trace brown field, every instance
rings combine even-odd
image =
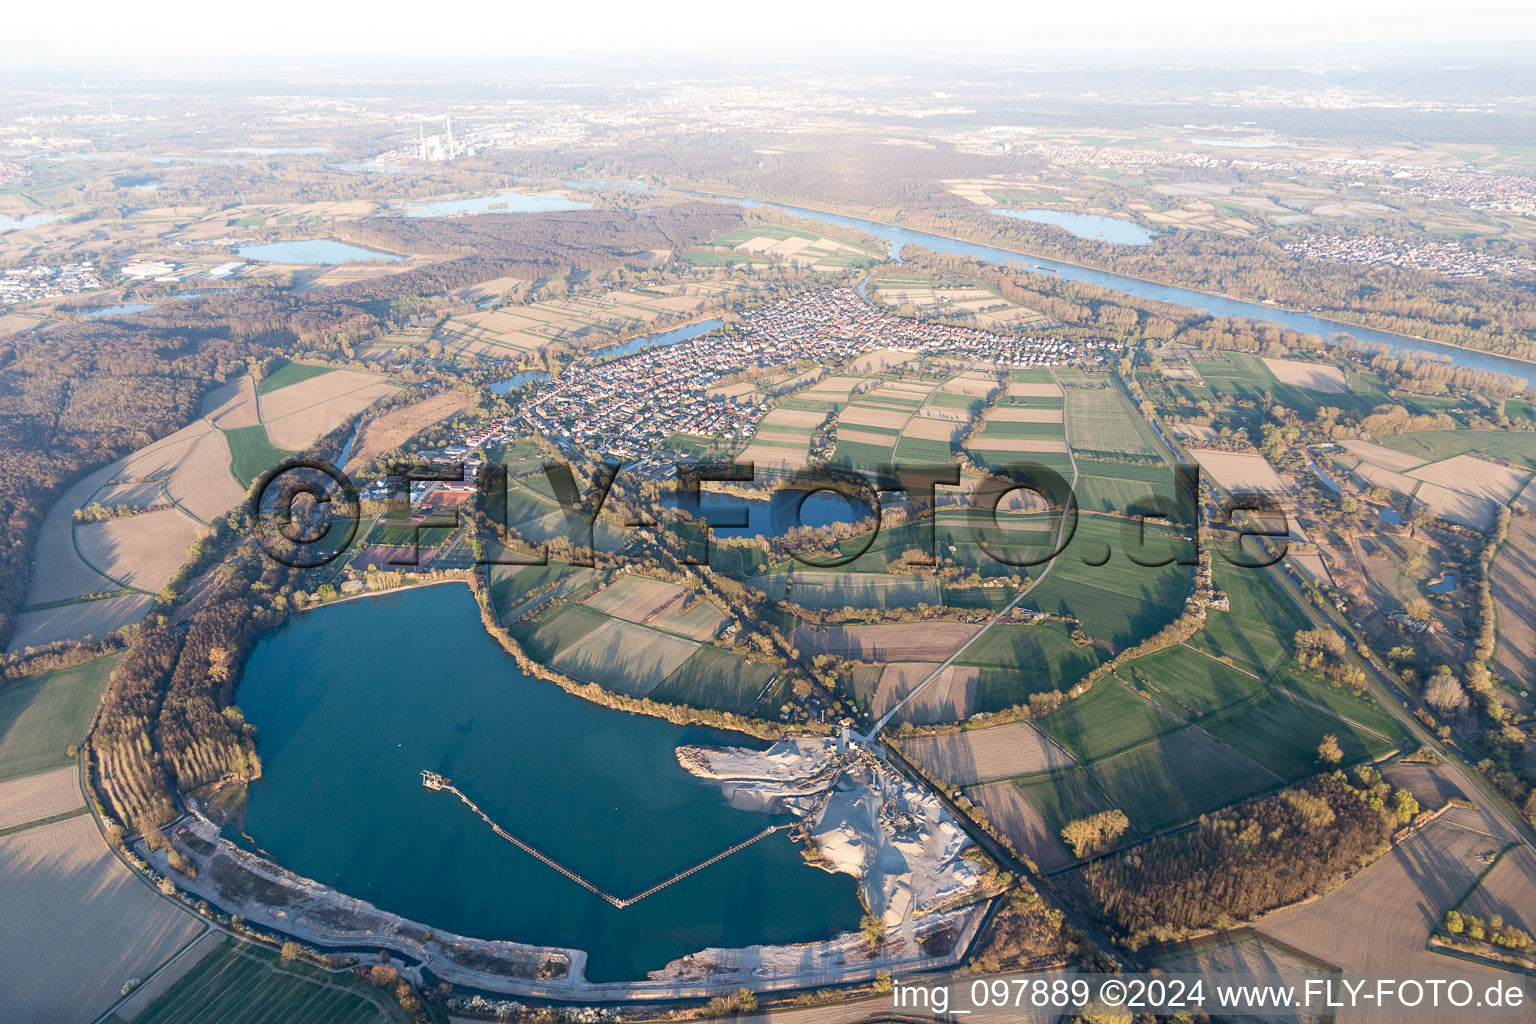
[[[1492,564],[1490,575],[1491,592],[1495,601],[1498,641],[1495,658],[1496,671],[1508,680],[1519,681],[1523,689],[1536,675],[1536,604],[1530,596],[1536,593],[1536,523],[1525,517],[1512,518],[1508,541],[1501,546]]]
[[[220,430],[211,430],[198,438],[172,473],[165,486],[169,496],[188,513],[205,523],[229,512],[244,500],[246,491],[233,476],[230,469],[232,457],[226,436]]]
[[[979,672],[975,667],[949,666],[919,690],[895,717],[899,721],[910,721],[916,724],[931,724],[960,721],[967,719],[974,709]],[[872,704],[872,713],[878,718],[892,710],[939,667],[936,662],[898,662],[887,665],[881,675]]]
[[[1484,969],[1463,962],[1446,960],[1424,948],[1429,933],[1472,886],[1507,839],[1486,835],[1490,820],[1478,812],[1457,807],[1387,853],[1381,859],[1320,900],[1272,914],[1255,924],[1256,930],[1338,966],[1348,973],[1386,974],[1398,977],[1429,977],[1453,967],[1457,973],[1485,973]],[[1415,1017],[1414,1020],[1466,1021],[1465,1010]],[[1344,1014],[1339,1021],[1378,1019]]]
[[[1486,920],[1494,916],[1502,916],[1507,924],[1513,924],[1529,933],[1536,932],[1536,851],[1523,845],[1508,851],[1485,877],[1461,909]]]
[[[1068,754],[1027,721],[930,737],[916,737],[902,741],[902,750],[935,777],[963,786],[1063,768],[1075,763]]]
[[[889,410],[874,406],[853,404],[843,409],[838,418],[839,427],[844,423],[860,426],[869,426],[899,430],[910,417],[910,413],[896,410]]]
[[[902,436],[920,439],[937,440],[952,442],[965,432],[965,422],[942,419],[924,418],[913,418],[902,431]]]
[[[773,447],[764,444],[754,443],[748,445],[737,458],[744,462],[751,462],[759,469],[772,469],[790,471],[801,469],[808,463],[808,452],[803,448],[798,452],[787,449]]]
[[[919,625],[902,623],[820,627],[801,624],[794,630],[794,645],[803,652],[826,653],[863,661],[942,661],[978,632],[980,626],[953,622],[926,622]]]
[[[118,597],[80,602],[58,607],[23,613],[17,617],[16,627],[8,650],[17,651],[66,639],[81,639],[87,636],[102,638],[118,629],[141,621],[155,601],[152,595],[129,593]],[[112,586],[109,581],[102,579],[103,586]]]
[[[1040,438],[1014,438],[993,436],[983,433],[971,437],[970,447],[985,450],[1031,452],[1068,453],[1068,447],[1066,441]]]
[[[681,635],[697,641],[706,641],[715,637],[731,618],[714,602],[706,599],[696,601],[685,609],[682,599],[663,609],[646,624],[654,628]]]
[[[839,429],[837,433],[838,440],[875,446],[893,447],[897,440],[897,434],[884,434],[872,431],[865,431],[845,429]]]
[[[212,392],[204,398],[202,415],[215,427],[223,430],[256,425],[259,421],[257,397],[255,393],[255,381],[248,375],[244,375],[234,382]]]
[[[1427,460],[1422,459],[1369,442],[1358,440],[1345,440],[1340,443],[1346,450],[1377,466],[1399,473],[1404,473],[1427,464]]]
[[[972,397],[986,398],[1000,388],[996,378],[989,375],[967,373],[958,376],[944,383],[939,390],[946,393]]]
[[[1414,493],[1414,501],[1428,507],[1435,515],[1452,522],[1479,529],[1485,529],[1493,525],[1497,511],[1497,505],[1493,502],[1477,496],[1436,484],[1425,482]]]
[[[1191,440],[1199,442],[1214,443],[1220,439],[1216,429],[1206,425],[1183,423],[1175,423],[1170,427],[1175,436],[1185,440]]]
[[[457,414],[473,404],[474,399],[466,393],[458,390],[449,390],[410,405],[393,409],[371,420],[364,426],[345,469],[351,472],[365,465],[373,459],[402,445],[417,433]]]
[[[1009,398],[1018,397],[1062,397],[1062,392],[1059,386],[1053,382],[1012,382],[1007,385],[1006,394]]]
[[[986,421],[1045,423],[1061,423],[1063,419],[1063,409],[1036,409],[1013,406],[1001,406],[988,411]]]
[[[919,352],[895,349],[879,349],[859,355],[851,361],[848,368],[851,372],[863,374],[875,373],[910,361],[919,357]]]
[[[635,623],[642,623],[647,618],[684,594],[683,588],[671,583],[633,574],[624,574],[609,586],[587,599],[585,604],[594,610]]]
[[[826,418],[826,414],[812,410],[786,409],[781,408],[773,410],[766,415],[759,425],[764,426],[813,427],[820,425]]]
[[[76,765],[68,766],[0,783],[0,830],[46,818],[84,806],[84,800],[79,785]]]
[[[1372,485],[1384,487],[1399,494],[1410,495],[1420,486],[1420,481],[1369,462],[1362,462],[1352,470],[1356,478],[1368,486]]]
[[[756,385],[750,381],[740,381],[732,384],[709,388],[707,393],[712,396],[719,397],[735,398],[756,391]]]
[[[1232,453],[1201,449],[1191,449],[1190,453],[1204,470],[1224,488],[1233,492],[1242,491],[1279,494],[1284,492],[1284,485],[1271,465],[1261,455]]]
[[[1408,789],[1424,809],[1437,809],[1443,806],[1453,797],[1467,797],[1462,789],[1441,766],[1424,764],[1398,763],[1382,767],[1382,776],[1395,787]]]
[[[761,426],[750,436],[766,441],[781,441],[804,445],[808,443],[810,435],[806,428],[801,428],[770,425],[766,428]]]
[[[866,378],[854,376],[834,375],[819,381],[801,393],[802,397],[826,401],[846,401],[855,386],[865,383]]]
[[[380,376],[347,370],[335,370],[328,373],[292,384],[259,397],[260,414],[272,445],[294,451],[303,451],[322,435],[337,427],[350,416],[366,408],[378,399],[397,390]]]
[[[98,523],[82,524],[76,528],[75,539],[82,557],[104,575],[124,585],[153,593],[159,590],[185,560],[188,548],[205,528],[176,509],[168,509]]]
[[[1199,384],[1204,384],[1203,379],[1193,367],[1187,364],[1166,364],[1162,367],[1161,374],[1166,380]]]
[[[1263,362],[1281,383],[1293,385],[1324,393],[1346,393],[1347,387],[1346,377],[1340,368],[1322,363],[1285,359],[1261,358]]]
[[[6,893],[6,912],[0,915],[0,984],[7,1020],[88,1024],[118,1000],[124,982],[147,976],[204,928],[199,920],[153,892],[110,854],[91,817],[85,815],[0,838],[0,892]]]
[[[1042,870],[1049,871],[1071,864],[1074,859],[1060,838],[1040,814],[1010,782],[997,782],[966,790],[966,796],[981,807],[994,827],[1011,841],[1016,849],[1029,858]]]
[[[1508,503],[1520,492],[1532,475],[1528,472],[1508,467],[1470,455],[1461,455],[1406,472],[1408,476],[1498,504]]]
[[[926,404],[918,410],[915,419],[926,419],[969,424],[973,418],[971,413],[964,409],[949,408],[930,404]]]

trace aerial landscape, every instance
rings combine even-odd
[[[478,13],[479,40],[406,12],[281,3],[253,24],[173,3],[152,27],[126,8],[28,11],[0,47],[0,868],[0,1024],[359,1024],[741,1020],[831,1024],[1000,1016],[1016,1021],[1536,1021],[1536,37],[1530,11],[1480,0],[1456,13],[1417,3],[1386,28],[1362,5],[1305,5],[1264,18],[1188,0],[1166,16],[1115,0],[1029,19],[1007,4],[948,12],[931,42],[909,9],[729,11],[718,22],[619,7]]]

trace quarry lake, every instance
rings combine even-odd
[[[611,893],[627,898],[787,818],[732,809],[717,788],[683,771],[673,753],[680,744],[759,745],[740,735],[606,709],[527,676],[484,630],[475,598],[464,585],[447,584],[350,601],[301,615],[259,641],[248,662],[237,701],[258,732],[264,777],[252,784],[243,828],[260,849],[286,868],[427,926],[470,936],[588,950],[588,980],[629,980],[703,947],[810,941],[858,928],[861,912],[854,878],[809,867],[782,831],[620,911],[498,836],[454,795],[423,788],[422,770],[445,774],[503,828]]]

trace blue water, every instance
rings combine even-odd
[[[473,595],[457,583],[354,601],[310,612],[263,636],[251,653],[237,694],[239,705],[258,732],[263,776],[250,786],[244,828],[260,847],[289,869],[431,927],[471,936],[587,949],[589,980],[633,979],[701,947],[812,941],[857,928],[861,912],[854,879],[808,866],[793,843],[779,832],[621,911],[500,838],[453,795],[423,788],[421,770],[445,773],[499,825],[616,895],[630,896],[786,818],[731,808],[719,788],[684,772],[673,753],[680,744],[758,745],[748,737],[605,709],[524,674],[486,633]]]
[[[698,509],[689,513],[710,523],[712,535],[724,538],[779,538],[797,526],[821,527],[840,522],[852,522],[869,518],[869,510],[861,501],[847,499],[836,493],[824,491],[815,492],[800,502],[800,491],[778,490],[770,501],[748,501],[702,491]],[[745,514],[745,525],[738,526],[721,524],[739,522]],[[798,521],[795,514],[797,503],[799,507]]]
[[[130,314],[146,311],[155,308],[153,304],[140,303],[125,304],[77,310],[82,314],[91,318]]]
[[[231,147],[214,150],[214,152],[259,155],[307,154],[317,154],[330,152],[330,146],[307,146],[305,147]]]
[[[723,320],[711,318],[662,332],[639,336],[624,343],[605,347],[591,353],[592,357],[603,358],[631,355],[648,348],[674,345],[706,333],[723,325]]]
[[[1335,493],[1342,493],[1341,487],[1325,472],[1319,467],[1315,461],[1309,459],[1309,465],[1315,474],[1323,484]]]
[[[1454,572],[1445,572],[1439,582],[1426,585],[1425,590],[1429,593],[1434,594],[1451,593],[1457,588],[1457,579]]]
[[[1038,256],[1028,256],[988,245],[952,239],[939,234],[793,206],[710,193],[674,190],[680,193],[735,203],[747,208],[764,207],[824,223],[849,225],[887,241],[897,253],[903,244],[917,244],[938,252],[957,254],[1027,270],[1052,272],[1063,279],[1098,285],[1143,298],[1185,306],[1211,315],[1237,317],[1277,324],[1298,331],[1330,339],[1336,334],[1347,334],[1363,342],[1383,344],[1402,351],[1432,354],[1455,365],[1494,371],[1528,379],[1536,375],[1536,363],[1343,323],[1306,313],[1153,282]]]
[[[418,203],[397,204],[406,209],[406,217],[443,217],[474,213],[537,213],[560,212],[592,209],[591,203],[548,194],[506,191],[495,194],[465,199],[441,200]]]
[[[525,370],[489,385],[489,390],[497,394],[506,394],[511,390],[535,381],[541,382],[549,379],[550,375],[547,371],[539,370]]]
[[[328,265],[354,261],[373,260],[400,261],[404,256],[372,250],[329,239],[311,239],[244,246],[237,249],[237,254],[244,258],[276,263],[303,265]]]
[[[1389,524],[1394,525],[1402,525],[1405,520],[1400,514],[1390,507],[1381,507],[1377,513],[1378,517]]]
[[[996,209],[991,211],[994,215],[1060,227],[1079,238],[1123,245],[1145,245],[1155,237],[1155,233],[1133,222],[1103,215],[1040,209]]]
[[[37,214],[23,217],[18,219],[7,216],[0,216],[0,232],[15,230],[24,230],[63,219],[63,215],[55,215]]]

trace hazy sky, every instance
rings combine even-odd
[[[517,0],[434,3],[399,0],[347,4],[316,0],[264,0],[260,3],[174,0],[135,5],[116,0],[18,1],[8,6],[0,52],[17,60],[109,64],[157,53],[203,67],[221,55],[301,55],[311,61],[409,53],[431,58],[614,53],[759,58],[795,51],[904,51],[954,55],[1010,56],[1022,63],[1049,63],[1055,56],[1135,51],[1220,58],[1224,53],[1277,47],[1320,48],[1330,54],[1395,46],[1435,46],[1536,39],[1536,4],[1525,0],[1393,0],[1296,0],[1265,4],[1214,0],[971,0],[963,3],[776,0],[755,3],[586,0],[558,3]]]

